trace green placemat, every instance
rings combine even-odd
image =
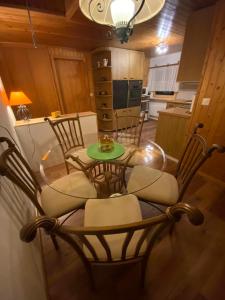
[[[119,157],[124,154],[125,150],[123,146],[121,144],[115,143],[114,144],[114,149],[110,152],[100,152],[99,149],[99,143],[98,143],[90,145],[87,149],[87,155],[91,158],[97,160],[112,160]]]

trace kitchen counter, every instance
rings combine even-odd
[[[191,100],[177,99],[160,98],[150,98],[150,101],[155,102],[163,102],[177,104],[186,104],[190,103],[190,105],[192,101]]]
[[[164,111],[171,108],[175,108],[179,107],[185,109],[186,111],[190,110],[192,101],[183,99],[174,99],[174,97],[166,96],[164,97],[154,97],[150,98],[149,96],[150,101],[149,104],[149,118],[152,119],[158,119],[159,115],[159,111]]]
[[[188,130],[189,122],[191,115],[185,108],[180,108],[176,107],[174,108],[170,108],[159,112],[159,117],[157,125],[156,139],[156,143],[157,143],[165,150],[166,154],[174,158],[179,159],[182,153],[185,144],[187,139],[187,134]]]
[[[173,99],[170,97],[150,97],[150,95],[146,95],[148,96],[142,96],[141,98],[141,102],[149,101],[154,102],[162,102],[166,103],[181,104],[189,104],[187,103],[191,104],[192,100],[178,99]]]
[[[191,114],[188,110],[184,108],[174,107],[175,108],[170,108],[165,110],[159,111],[159,114],[165,114],[172,115],[184,118],[190,118]]]
[[[16,121],[15,126],[15,127],[29,125],[39,124],[40,123],[44,123],[44,117],[40,117],[42,118],[32,118],[28,120],[22,120]],[[56,118],[54,118],[50,116],[48,117],[52,120],[58,120],[67,117],[74,117],[78,114],[75,113],[71,113],[73,114],[68,114],[62,115]],[[91,111],[86,111],[88,112],[82,112],[78,113],[79,117],[81,118],[84,117],[96,115],[96,113]]]

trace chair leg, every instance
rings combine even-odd
[[[147,261],[145,258],[141,263],[141,273],[140,284],[141,288],[143,288],[144,290],[145,284],[145,279],[147,267]]]
[[[71,173],[69,171],[69,167],[67,162],[65,160],[65,163],[67,174]]]
[[[55,235],[53,234],[50,235],[54,246],[56,250],[59,250],[59,246]]]
[[[175,226],[175,223],[172,223],[169,229],[169,234],[171,237],[174,230]]]
[[[93,273],[91,266],[87,266],[86,264],[86,268],[88,275],[91,288],[92,291],[96,291],[96,287],[94,278]]]

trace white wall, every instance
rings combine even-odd
[[[52,150],[51,155],[46,163],[45,161],[45,166],[51,166],[59,164],[65,162],[59,146],[57,148],[58,142],[54,133],[48,122],[44,122],[42,117],[38,119],[31,119],[30,122],[26,121],[24,125],[16,125],[15,129],[28,161],[33,170],[39,172],[41,159],[51,148]],[[91,115],[83,116],[80,117],[80,122],[85,146],[95,143],[98,139],[98,134],[96,113]],[[33,122],[36,120],[41,120],[36,123]]]
[[[46,297],[43,277],[41,255],[38,240],[29,244],[22,242],[19,237],[19,232],[22,226],[30,220],[36,212],[26,197],[20,190],[3,177],[0,177],[0,254],[0,299],[5,300],[43,300],[47,299]],[[2,95],[3,87],[0,79],[0,126],[5,126],[18,144],[18,140],[16,134],[12,126],[13,120],[10,116],[8,109],[2,102]],[[9,136],[6,130],[0,127],[0,136]],[[0,149],[1,154],[2,149]]]
[[[148,84],[148,91],[154,91],[158,90],[168,91],[172,90],[177,92],[176,99],[188,100],[192,100],[196,94],[197,86],[186,86],[184,91],[180,86],[180,84],[176,81],[179,65],[171,66],[167,66],[165,65],[178,64],[181,56],[181,52],[176,52],[170,54],[157,56],[150,58],[150,62],[149,67],[164,66],[166,67],[149,69]]]

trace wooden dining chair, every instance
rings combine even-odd
[[[31,242],[35,237],[38,228],[43,228],[48,232],[54,233],[69,244],[81,259],[88,273],[92,287],[95,287],[92,271],[92,266],[124,265],[141,262],[141,285],[144,286],[145,277],[148,259],[155,243],[164,229],[168,228],[180,219],[181,215],[187,215],[190,222],[194,225],[201,225],[204,219],[202,214],[198,209],[186,204],[181,203],[169,208],[163,214],[149,218],[143,220],[138,200],[134,195],[128,195],[117,198],[101,199],[91,199],[87,201],[85,209],[84,223],[84,227],[66,226],[60,226],[57,219],[44,217],[37,219],[23,227],[20,233],[21,239],[26,242]]]
[[[86,152],[87,149],[85,147],[81,128],[80,121],[78,114],[74,117],[65,117],[55,120],[45,117],[47,118],[43,119],[49,123],[57,139],[62,151],[64,157],[67,173],[69,173],[71,167],[80,170],[84,169],[88,169],[90,163],[94,161],[90,158],[89,158]]]
[[[112,194],[123,193],[126,191],[126,170],[128,166],[130,159],[132,158],[135,151],[130,151],[127,155],[123,162],[113,160],[105,161],[97,161],[92,164],[89,169],[87,176],[92,183],[93,183],[95,187],[97,192],[98,198],[110,197]]]
[[[5,137],[0,137],[0,145],[5,149],[0,156],[0,175],[6,177],[23,191],[37,209],[40,215],[57,218],[62,216],[70,212],[83,208],[88,198],[96,197],[96,191],[94,187],[83,172],[78,171],[65,176],[55,181],[50,185],[46,186],[42,189],[29,165],[12,141]],[[71,196],[72,194],[79,195],[78,197]],[[55,241],[54,244],[56,247]]]
[[[130,145],[134,145],[139,146],[140,144],[141,137],[143,125],[145,114],[144,112],[141,112],[141,114],[137,116],[120,116],[119,117],[117,113],[115,113],[116,128],[115,133],[115,140],[120,143],[128,146]]]
[[[171,174],[147,167],[143,166],[135,166],[133,169],[127,186],[128,192],[131,192],[139,189],[140,190],[134,194],[140,199],[146,202],[151,202],[163,205],[169,206],[181,201],[188,186],[195,174],[205,161],[211,157],[214,151],[221,153],[225,153],[225,147],[214,144],[210,147],[207,147],[207,141],[196,131],[200,128],[203,128],[203,124],[199,123],[195,127],[186,145],[182,155],[178,163],[175,176],[171,175]],[[159,179],[149,186],[141,190],[139,184],[142,180],[152,176],[154,173],[157,178],[157,174]]]

